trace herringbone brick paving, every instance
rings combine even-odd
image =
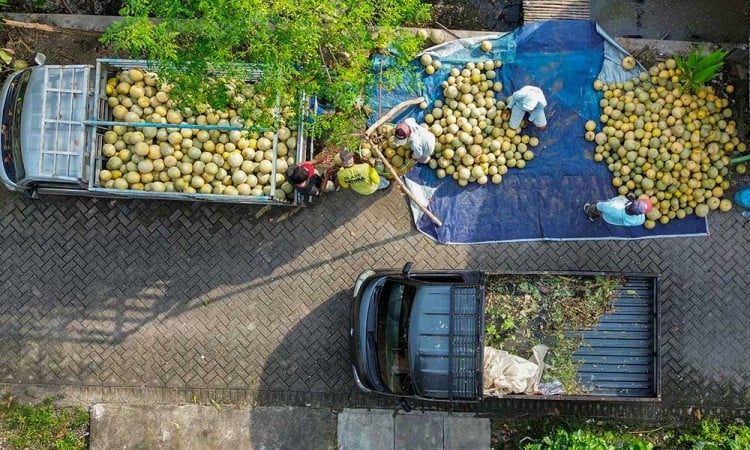
[[[540,242],[463,246],[439,246],[414,230],[404,198],[395,191],[363,198],[343,191],[299,209],[223,205],[66,198],[27,200],[0,193],[0,364],[0,381],[9,387],[38,386],[61,389],[71,395],[112,401],[133,398],[167,401],[190,395],[232,402],[255,401],[270,403],[318,402],[332,406],[376,406],[385,400],[356,393],[348,364],[348,310],[352,281],[359,271],[371,267],[399,267],[408,260],[423,268],[463,267],[490,270],[600,270],[661,273],[662,361],[663,405],[738,408],[746,413],[750,404],[750,335],[748,230],[750,223],[736,212],[711,215],[710,238],[676,238],[635,241]],[[634,415],[655,415],[633,406]],[[521,404],[511,402],[494,406],[522,408]]]

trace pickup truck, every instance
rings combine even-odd
[[[11,74],[5,81],[0,98],[0,112],[2,119],[0,180],[7,189],[34,197],[45,194],[194,201],[202,201],[297,206],[306,200],[295,191],[283,192],[275,182],[263,194],[241,195],[173,190],[125,189],[105,186],[99,176],[108,159],[102,152],[105,132],[115,129],[142,130],[147,127],[173,131],[198,133],[201,129],[211,133],[238,131],[243,132],[246,127],[189,123],[148,123],[144,120],[134,121],[114,118],[112,108],[108,100],[113,94],[107,91],[107,82],[121,72],[136,68],[145,72],[154,65],[148,61],[134,60],[100,59],[95,65],[37,65]],[[296,130],[296,142],[286,159],[297,161],[311,159],[313,150],[305,135],[304,120],[300,120]],[[277,161],[281,156],[278,151],[278,132],[273,130],[273,154],[271,179],[277,180]],[[247,68],[248,81],[257,80],[262,74],[260,70]]]
[[[483,355],[485,332],[485,302],[486,280],[493,275],[479,271],[446,270],[442,271],[413,271],[409,262],[402,270],[368,270],[361,273],[355,281],[351,313],[350,344],[354,380],[360,390],[398,397],[402,401],[409,398],[424,400],[454,402],[476,402],[483,399]],[[615,291],[612,311],[601,316],[594,328],[574,331],[582,334],[583,343],[574,354],[574,359],[579,365],[577,371],[578,382],[586,388],[585,393],[565,396],[590,400],[660,399],[659,365],[658,276],[645,274],[617,274],[568,272],[559,274],[574,277],[610,275],[622,278],[626,282]]]

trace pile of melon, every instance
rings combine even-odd
[[[137,69],[121,70],[108,80],[105,90],[114,121],[124,122],[104,132],[101,151],[103,158],[102,168],[98,174],[100,184],[106,188],[167,192],[262,196],[274,195],[275,199],[282,201],[292,195],[294,188],[285,180],[287,167],[295,163],[298,130],[284,126],[275,131],[264,132],[241,130],[221,131],[217,129],[179,128],[178,124],[207,125],[250,128],[254,121],[239,114],[239,105],[251,102],[261,106],[265,100],[254,93],[251,85],[235,81],[226,85],[233,103],[222,109],[214,109],[206,106],[194,111],[190,108],[178,108],[170,98],[170,85],[159,80],[155,74]],[[138,126],[128,125],[137,123],[174,124],[174,127]]]
[[[510,111],[505,109],[505,103],[497,98],[503,87],[497,73],[503,63],[497,59],[466,63],[463,68],[452,68],[442,83],[442,97],[435,100],[431,107],[424,101],[419,107],[426,111],[422,125],[436,136],[436,148],[428,164],[435,171],[438,178],[452,177],[461,186],[466,186],[470,183],[484,184],[489,183],[500,184],[509,169],[523,169],[534,157],[534,149],[539,143],[538,138],[529,136],[509,127]],[[410,157],[408,148],[394,143],[394,125],[387,124],[380,127],[379,134],[383,139],[380,148],[394,167],[399,167]],[[438,61],[428,55],[422,55],[421,62],[429,74],[441,66]]]
[[[594,160],[605,163],[612,174],[612,183],[621,195],[649,196],[654,206],[645,223],[646,228],[653,228],[657,223],[666,224],[673,219],[681,219],[692,213],[704,218],[711,210],[729,211],[733,204],[724,196],[729,187],[729,154],[733,152],[744,153],[748,147],[740,140],[728,98],[711,86],[705,86],[693,94],[684,91],[680,82],[681,72],[674,59],[669,59],[625,82],[608,84],[598,80],[593,84],[595,89],[603,93],[600,101],[601,115],[598,122],[591,120],[585,123],[585,139],[596,143]]]

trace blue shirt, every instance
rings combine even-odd
[[[619,196],[602,202],[597,202],[596,205],[597,210],[602,213],[602,218],[608,223],[621,226],[638,226],[643,224],[646,218],[645,214],[631,215],[627,214],[625,210],[626,205],[631,202],[624,196]]]

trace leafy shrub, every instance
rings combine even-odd
[[[678,54],[674,58],[681,73],[680,78],[683,83],[683,89],[689,92],[697,92],[705,83],[714,79],[723,65],[727,52],[721,49],[715,50],[716,51],[703,55],[703,46],[701,45],[698,49],[691,51],[686,58],[681,58]]]
[[[102,37],[103,42],[134,57],[158,61],[156,71],[166,79],[179,79],[169,96],[194,109],[200,103],[212,104],[212,95],[204,95],[195,87],[201,83],[202,65],[221,66],[236,62],[257,64],[263,67],[262,87],[270,106],[280,96],[289,98],[289,103],[299,100],[301,92],[318,95],[332,113],[321,116],[314,129],[332,143],[356,147],[360,140],[355,134],[364,130],[365,116],[362,100],[367,100],[368,87],[374,83],[394,85],[408,79],[408,63],[424,42],[414,34],[398,27],[430,21],[430,5],[417,0],[380,1],[340,0],[282,0],[271,2],[258,2],[251,0],[223,0],[219,2],[207,2],[203,0],[124,0],[120,13],[124,19],[111,25]],[[376,52],[388,54],[394,61],[376,76],[371,69],[371,55]],[[265,127],[272,124],[257,124]]]
[[[492,421],[494,445],[496,449],[522,448],[528,450],[607,450],[611,449],[646,450],[660,449],[681,450],[750,450],[750,427],[740,420],[729,423],[713,418],[706,418],[693,424],[673,427],[667,426],[658,426],[650,430],[636,431],[626,423],[558,418],[542,418],[508,422],[497,420]]]
[[[677,443],[682,448],[710,450],[743,450],[750,449],[750,427],[741,423],[735,423],[723,425],[718,419],[712,418],[702,420],[694,429],[689,430],[677,438]]]
[[[611,432],[606,432],[600,435],[588,430],[579,429],[571,432],[559,428],[554,436],[545,436],[541,443],[529,444],[525,447],[528,450],[614,450],[618,449],[639,450],[650,450],[654,447],[649,443],[636,438],[616,438]]]

